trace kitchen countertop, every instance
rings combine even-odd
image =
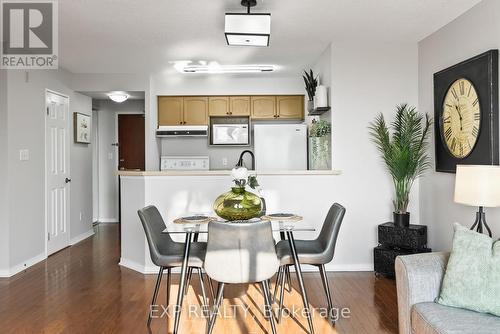
[[[232,174],[230,170],[188,171],[181,171],[173,170],[171,171],[118,171],[117,174],[121,176],[223,176]],[[256,171],[255,173],[258,175],[339,175],[343,173],[339,170],[296,170],[286,171],[274,170],[272,171]],[[254,173],[254,171],[249,171],[250,173]]]

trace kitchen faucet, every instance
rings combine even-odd
[[[253,152],[249,150],[243,150],[245,151],[241,152],[239,159],[236,165],[236,167],[242,167],[243,165],[243,156],[247,153],[249,153],[251,155],[252,161],[251,169],[254,170],[255,170],[255,157]]]

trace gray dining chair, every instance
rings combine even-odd
[[[137,211],[146,235],[146,237],[149,247],[151,259],[154,264],[160,267],[152,299],[151,306],[155,305],[164,270],[167,269],[167,306],[170,300],[171,269],[182,266],[184,247],[184,243],[176,242],[171,238],[169,234],[162,233],[166,227],[161,215],[156,206],[148,206]],[[208,308],[203,275],[201,271],[206,252],[207,243],[203,242],[192,242],[188,263],[188,267],[197,269],[203,297],[202,306]],[[151,322],[151,308],[148,316],[147,325],[149,326]],[[178,284],[183,284],[183,281]]]
[[[208,243],[204,266],[206,274],[214,280],[219,282],[216,298],[207,329],[208,334],[212,333],[220,306],[222,301],[225,284],[235,284],[260,283],[263,292],[265,304],[265,316],[270,321],[273,334],[277,333],[274,321],[274,315],[271,308],[269,285],[268,280],[275,274],[279,267],[272,231],[271,223],[268,221],[241,223],[213,222],[208,224]]]
[[[324,222],[321,230],[317,238],[313,240],[295,240],[295,246],[300,264],[316,265],[319,269],[328,305],[328,311],[330,315],[333,308],[333,306],[325,265],[333,260],[337,238],[346,210],[341,204],[334,203],[330,208]],[[284,298],[284,284],[286,268],[294,264],[289,242],[285,240],[277,242],[276,249],[280,263],[280,268],[276,280],[275,291],[280,287],[278,322],[280,323]]]

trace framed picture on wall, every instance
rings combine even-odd
[[[90,116],[82,113],[74,112],[74,141],[77,143],[89,144],[91,136],[91,120]]]

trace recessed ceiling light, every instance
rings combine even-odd
[[[109,94],[108,93],[108,97],[113,101],[119,103],[121,103],[125,101],[129,98],[129,95],[125,93],[119,92],[114,92]]]
[[[228,45],[237,46],[269,46],[271,19],[271,14],[250,13],[250,7],[256,6],[256,0],[242,0],[241,4],[247,8],[247,13],[225,13],[225,36]]]

